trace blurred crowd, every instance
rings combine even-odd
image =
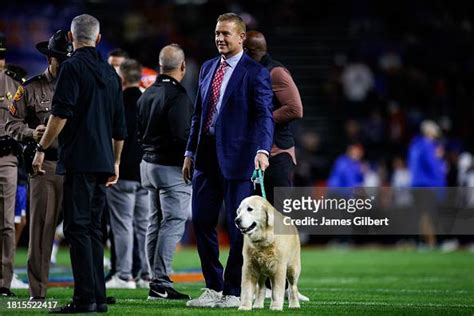
[[[409,179],[410,175],[407,165],[408,150],[410,143],[419,135],[421,122],[428,119],[436,123],[440,130],[438,141],[443,151],[441,155],[446,164],[446,186],[463,185],[468,171],[473,167],[469,158],[473,149],[471,116],[474,97],[470,86],[474,77],[474,59],[471,53],[474,48],[471,5],[461,1],[458,7],[439,1],[429,6],[405,2],[379,5],[371,1],[360,1],[348,4],[342,14],[348,13],[347,30],[348,50],[335,52],[332,65],[325,81],[322,85],[324,95],[336,123],[332,130],[339,136],[336,144],[329,144],[323,140],[328,136],[309,131],[300,136],[300,164],[296,173],[296,184],[304,185],[325,182],[329,177],[328,168],[339,154],[345,151],[348,144],[358,143],[364,148],[364,180],[373,185],[393,185]],[[397,19],[403,14],[403,24]]]

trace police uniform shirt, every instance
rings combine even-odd
[[[9,110],[13,104],[13,99],[16,92],[21,83],[21,80],[18,80],[13,72],[5,69],[0,69],[0,136],[6,135],[5,128],[5,123],[7,122],[9,115]]]
[[[33,133],[36,127],[41,124],[46,125],[51,112],[51,103],[54,92],[55,79],[47,68],[42,74],[32,77],[23,84],[19,86],[13,101],[13,105],[9,110],[10,115],[6,127],[7,132],[16,139],[23,142],[33,139]],[[51,147],[57,148],[57,141]]]

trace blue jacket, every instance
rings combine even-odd
[[[360,162],[352,159],[346,155],[341,155],[336,161],[332,170],[330,176],[328,180],[328,187],[357,187],[361,185],[363,181],[362,167]]]
[[[218,163],[225,179],[250,179],[254,168],[254,159],[258,150],[271,151],[274,127],[272,113],[272,95],[270,76],[268,70],[263,67],[245,54],[243,54],[232,75],[226,88],[217,120],[215,126],[216,148]],[[207,115],[212,81],[220,60],[220,56],[207,61],[202,65],[199,77],[199,84],[191,126],[190,134],[186,150],[195,154],[195,169],[201,170],[202,161],[200,161],[199,145]]]
[[[446,176],[445,178],[446,171],[444,162],[442,158],[436,156],[436,148],[440,145],[435,141],[421,136],[417,136],[412,141],[409,148],[408,157],[408,166],[411,174],[412,182],[412,187],[441,187],[446,185]]]

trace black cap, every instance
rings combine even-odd
[[[73,50],[72,43],[68,39],[67,35],[67,31],[59,30],[47,41],[41,42],[36,45],[36,48],[43,54],[47,56],[55,57],[61,59],[65,59],[71,56]]]

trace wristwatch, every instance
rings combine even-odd
[[[45,150],[41,144],[39,143],[37,143],[36,150],[39,152],[43,152],[44,154]]]

